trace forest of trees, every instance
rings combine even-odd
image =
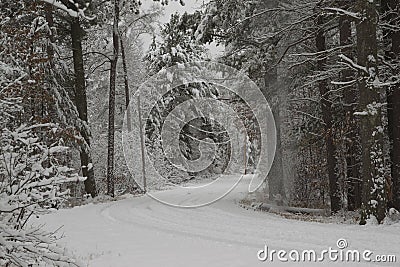
[[[169,22],[159,29],[155,22],[161,13],[160,5],[168,5],[168,0],[161,0],[151,9],[142,12],[140,0],[91,1],[81,0],[19,0],[0,2],[0,260],[0,266],[26,266],[30,262],[41,261],[53,264],[72,263],[69,257],[58,250],[54,236],[43,230],[26,228],[28,218],[41,214],[48,209],[70,205],[71,199],[80,200],[106,195],[113,197],[125,193],[142,193],[127,169],[120,140],[125,111],[133,94],[148,77],[170,66],[203,60],[214,60],[244,72],[258,85],[270,105],[275,118],[277,133],[276,156],[262,192],[264,200],[297,207],[329,209],[332,213],[358,211],[357,223],[364,224],[370,219],[381,223],[389,212],[400,210],[400,2],[396,0],[296,0],[292,1],[238,0],[205,1],[200,10],[193,13],[173,14]],[[199,88],[201,97],[219,96],[205,85],[182,85],[171,96],[178,102],[196,95]],[[153,126],[148,121],[144,123],[146,142],[157,153],[163,153],[152,141]],[[224,48],[224,53],[213,58],[208,49],[210,43]],[[209,130],[217,130],[218,126],[205,119],[197,122]],[[184,140],[189,159],[197,146],[189,140]],[[141,38],[145,34],[155,36],[149,47],[144,47]],[[175,171],[174,176],[190,179],[193,174]],[[254,124],[251,117],[247,117],[246,128]],[[253,152],[257,154],[256,142],[249,145]],[[219,161],[225,164],[221,147]],[[158,114],[158,119],[165,119],[166,115]],[[228,99],[232,105],[235,99]],[[173,172],[169,167],[164,171]]]
[[[300,205],[317,206],[329,204],[332,212],[343,210],[361,210],[360,224],[373,215],[380,223],[384,218],[388,208],[399,208],[398,141],[398,123],[396,112],[398,102],[396,94],[399,86],[399,5],[398,1],[349,1],[216,1],[209,4],[197,30],[196,40],[202,42],[213,40],[225,44],[226,50],[221,60],[225,63],[247,71],[248,75],[257,82],[272,106],[278,126],[278,137],[277,154],[268,181],[270,198],[276,194],[285,195],[282,185],[274,180],[283,178],[282,159],[294,157],[295,172],[289,175],[293,180],[289,201]]]

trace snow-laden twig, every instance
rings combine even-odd
[[[340,53],[339,58],[343,60],[342,64],[343,63],[354,69],[358,71],[361,71],[369,75],[369,73],[366,67],[359,65],[353,61],[353,60],[342,54],[341,55]]]
[[[357,80],[351,80],[349,81],[331,81],[331,84],[336,85],[346,86],[347,85],[351,85],[357,82]]]
[[[328,8],[324,8],[321,10],[328,11],[327,14],[333,14],[347,16],[353,18],[355,20],[359,20],[361,19],[361,15],[358,13],[353,12],[339,8],[327,7]]]
[[[332,52],[333,52],[347,48],[350,48],[354,46],[351,44],[347,45],[341,46],[331,48],[331,49],[324,50],[324,51],[305,53],[294,54],[290,54],[290,56],[303,56],[307,57],[314,56],[318,56],[328,54]]]

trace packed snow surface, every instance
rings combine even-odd
[[[59,232],[64,234],[64,238],[60,240],[76,257],[89,266],[100,267],[136,266],[141,267],[169,267],[192,266],[196,267],[273,266],[318,266],[322,263],[299,262],[259,261],[256,254],[267,245],[269,249],[280,250],[312,250],[321,251],[330,247],[337,249],[337,239],[346,239],[349,249],[370,250],[377,254],[393,254],[397,256],[397,263],[388,263],[383,266],[396,266],[400,260],[400,224],[374,226],[370,225],[365,226],[308,222],[286,219],[281,216],[243,209],[236,203],[246,195],[249,180],[246,176],[236,189],[224,198],[208,206],[190,209],[176,208],[162,204],[147,196],[135,197],[128,197],[122,200],[99,204],[92,204],[58,211],[41,217],[39,222],[46,223],[47,228],[54,230],[63,225]],[[182,199],[196,203],[200,200],[198,195],[191,199],[190,189],[178,188],[157,192],[154,196]],[[382,266],[377,263],[335,263],[325,260],[323,266],[359,265],[364,266]],[[219,185],[209,186],[209,195],[220,193]]]

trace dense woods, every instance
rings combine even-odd
[[[28,266],[32,263],[68,264],[79,265],[57,247],[54,235],[40,228],[32,229],[26,225],[29,219],[50,209],[63,207],[101,196],[115,197],[124,193],[141,194],[145,190],[136,183],[143,177],[133,177],[125,161],[121,138],[123,126],[138,129],[136,114],[128,109],[129,104],[136,104],[135,92],[148,77],[177,64],[214,60],[242,71],[255,82],[269,103],[275,118],[277,141],[274,161],[265,181],[257,196],[259,201],[293,207],[329,210],[331,214],[351,214],[360,225],[373,221],[381,224],[388,215],[400,210],[400,3],[396,0],[327,0],[315,1],[239,0],[205,1],[200,10],[193,13],[174,13],[166,24],[160,27],[155,23],[167,1],[154,1],[155,6],[144,11],[140,2],[135,0],[92,1],[80,0],[20,0],[0,2],[0,266]],[[158,130],[174,107],[191,98],[215,98],[235,106],[240,111],[250,138],[241,144],[248,164],[242,172],[254,173],[258,151],[256,123],[244,104],[231,95],[215,90],[206,83],[180,85],[163,98],[143,122],[145,144],[160,173],[177,183],[221,173],[228,164],[230,151],[227,146],[219,145],[212,166],[205,172],[191,173],[175,168],[165,157]],[[199,143],[191,137],[199,134],[193,128],[206,132],[221,131],[218,123],[199,114],[200,120],[190,122],[182,131],[181,152],[189,159],[197,159]],[[224,48],[223,54],[214,56],[209,44]],[[144,44],[141,38],[145,34],[153,36],[151,44]],[[208,137],[217,142],[224,142],[226,136]],[[141,169],[144,159],[138,156],[135,163]]]
[[[225,45],[226,51],[221,59],[225,63],[245,70],[264,89],[265,95],[275,108],[275,117],[281,129],[278,133],[282,140],[282,145],[278,145],[277,155],[283,153],[283,157],[275,158],[275,167],[282,168],[281,160],[295,155],[296,159],[291,164],[297,166],[295,173],[287,174],[286,183],[293,180],[293,187],[286,190],[292,190],[288,202],[309,206],[325,206],[328,202],[332,212],[361,209],[361,224],[372,215],[382,222],[387,208],[396,207],[396,167],[395,148],[396,138],[391,129],[396,125],[392,118],[396,104],[391,100],[393,92],[398,89],[397,62],[398,55],[393,49],[397,50],[398,16],[399,9],[397,1],[321,1],[317,2],[301,1],[288,2],[276,1],[223,1],[208,4],[199,29],[197,39],[208,42],[210,38]],[[275,192],[271,189],[274,179],[283,177],[271,172],[268,180],[270,197]],[[275,79],[281,81],[271,86]]]

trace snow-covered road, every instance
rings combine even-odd
[[[290,220],[274,215],[251,211],[239,207],[235,202],[244,196],[247,188],[244,180],[231,194],[211,205],[200,208],[190,209],[174,208],[160,203],[146,196],[128,198],[118,201],[101,204],[92,204],[56,212],[42,217],[40,221],[45,222],[48,228],[53,230],[63,225],[62,231],[66,237],[61,241],[83,262],[90,266],[98,267],[107,266],[169,267],[192,266],[222,267],[229,266],[277,266],[279,260],[260,262],[257,258],[257,252],[267,244],[270,249],[289,251],[295,249],[300,251],[313,249],[319,252],[330,247],[337,249],[336,242],[340,237],[348,241],[347,249],[370,250],[377,254],[396,254],[399,266],[400,258],[400,224],[388,226],[365,226],[315,223]],[[190,200],[191,196],[187,191],[179,188],[156,193],[157,196],[175,197],[185,194],[185,198]],[[310,263],[294,263],[281,263],[288,266],[310,266]],[[325,260],[324,265],[333,265],[340,266],[344,263],[334,263]],[[377,266],[371,263],[363,263],[362,266]],[[384,266],[397,266],[392,263]],[[209,194],[213,193],[212,186]]]

